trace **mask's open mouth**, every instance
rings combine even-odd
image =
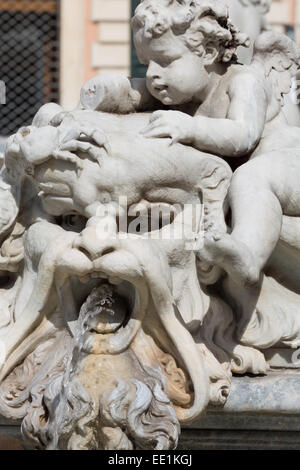
[[[97,286],[93,288],[80,309],[79,317],[83,320],[83,324],[85,331],[98,334],[106,334],[115,333],[120,328],[125,326],[129,319],[131,314],[134,309],[135,299],[135,289],[130,283],[123,281],[118,285],[112,285],[108,282],[104,281]]]
[[[141,323],[145,309],[140,302],[140,296],[137,289],[130,282],[114,279],[112,283],[97,273],[89,276],[89,280],[85,280],[85,283],[80,282],[78,278],[74,277],[68,279],[62,288],[58,288],[60,307],[70,332],[80,343],[84,352],[95,353],[108,353],[115,354],[120,352],[128,346],[134,337]]]

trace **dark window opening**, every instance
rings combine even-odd
[[[294,26],[290,25],[286,25],[285,28],[285,34],[291,38],[291,39],[295,40],[295,30]]]
[[[0,136],[8,136],[17,131],[21,126],[30,124],[35,114],[42,105],[51,101],[59,102],[59,0],[0,0],[0,80],[4,82],[6,87],[6,104],[0,104]]]

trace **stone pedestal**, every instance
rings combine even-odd
[[[234,378],[231,391],[227,403],[223,409],[215,408],[210,408],[204,418],[183,429],[178,449],[202,450],[300,450],[300,373],[295,371],[271,371],[267,377],[244,377]]]
[[[234,377],[232,387],[227,403],[224,408],[210,408],[203,419],[196,421],[191,425],[183,428],[178,449],[185,450],[300,450],[300,372],[294,371],[271,371],[267,377]],[[6,420],[0,419],[0,449],[17,449],[21,450],[27,446],[21,441],[20,427],[19,423],[11,423]]]

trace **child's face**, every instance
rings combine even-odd
[[[209,77],[204,65],[204,59],[198,56],[187,48],[182,40],[170,33],[167,33],[159,38],[155,38],[150,40],[136,40],[136,46],[139,57],[142,62],[148,65],[147,76],[147,87],[151,95],[166,105],[178,105],[189,102],[198,98],[207,86]]]

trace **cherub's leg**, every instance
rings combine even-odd
[[[262,270],[277,243],[280,236],[282,221],[282,209],[278,198],[273,191],[271,183],[271,176],[259,158],[252,161],[238,169],[233,177],[229,194],[229,200],[232,212],[232,234],[207,233],[205,238],[204,247],[200,252],[200,256],[210,262],[222,266],[235,281],[244,285],[257,283]]]

